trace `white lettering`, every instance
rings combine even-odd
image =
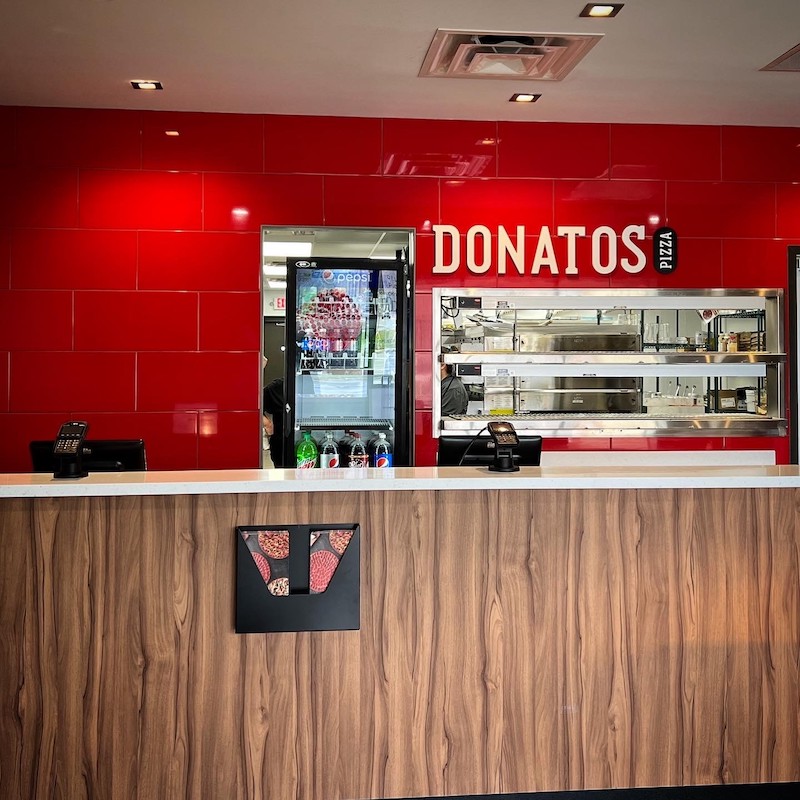
[[[524,274],[525,268],[524,264],[525,244],[525,227],[518,224],[516,236],[516,246],[513,245],[509,236],[504,226],[498,226],[497,259],[497,266],[498,274],[503,275],[506,273],[506,266],[507,256],[509,257],[520,275]]]
[[[466,244],[467,269],[476,274],[484,274],[490,269],[492,260],[491,234],[487,226],[477,225],[472,227],[467,231]],[[479,235],[482,240],[482,245],[483,251],[481,263],[478,263],[475,258],[476,239]]]
[[[619,235],[612,226],[600,226],[588,232],[585,226],[557,226],[557,235],[566,239],[566,265],[557,263],[559,258],[549,226],[541,226],[537,232],[530,231],[530,236],[537,236],[537,242],[529,272],[535,276],[548,269],[551,275],[577,275],[579,271],[577,245],[578,237],[591,236],[591,264],[594,271],[602,275],[610,275],[620,266],[628,274],[637,274],[645,268],[649,258],[642,246],[646,233],[645,225],[627,225]],[[526,275],[526,227],[518,224],[513,232],[500,224],[494,232],[484,225],[473,225],[463,234],[454,225],[434,225],[434,274],[454,274],[461,268],[461,253],[464,246],[466,268],[471,274],[486,275],[493,267],[493,258],[497,257],[496,268],[499,277],[509,273]],[[672,267],[677,249],[677,236],[671,231],[658,238],[658,249],[655,261],[658,265]]]
[[[633,242],[633,238],[641,239],[645,238],[645,225],[629,225],[623,229],[621,237],[624,245],[628,247],[632,254],[636,255],[637,259],[633,262],[625,256],[621,258],[620,263],[624,271],[630,274],[635,274],[640,272],[645,268],[646,262],[646,255],[638,245]]]
[[[435,238],[435,243],[434,264],[432,272],[436,274],[451,274],[457,271],[460,264],[460,253],[459,240],[460,234],[457,227],[450,225],[434,225],[433,230]],[[451,258],[451,264],[445,264],[444,259],[444,236],[450,236]]]
[[[578,274],[578,270],[576,262],[576,242],[577,236],[586,236],[586,228],[582,226],[559,226],[557,229],[558,236],[565,236],[567,239],[567,252],[568,260],[566,269],[564,270],[564,274],[569,275],[574,275]]]
[[[554,275],[558,275],[558,267],[550,232],[548,226],[543,226],[541,229],[531,269],[531,274],[535,275],[539,274],[542,266],[546,266],[550,268],[550,273]]]
[[[610,274],[615,270],[617,262],[617,243],[615,231],[610,226],[600,226],[593,231],[592,238],[592,265],[595,271],[603,275]],[[603,237],[608,240],[608,262],[604,265],[601,260],[601,245]]]

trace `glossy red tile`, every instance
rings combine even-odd
[[[261,415],[259,411],[246,411],[242,412],[199,412],[199,432],[198,463],[199,469],[247,469],[260,468],[262,452]]]
[[[92,292],[77,291],[75,295],[75,350],[83,351],[196,350],[198,345],[198,296],[194,293],[125,291],[111,292],[100,291]]]
[[[722,241],[722,286],[726,288],[748,288],[755,287],[788,289],[788,247],[796,242],[792,240],[764,239],[741,240],[730,239]]]
[[[644,225],[648,236],[664,223],[665,211],[665,183],[658,181],[628,181],[620,180],[598,181],[554,181],[555,226],[578,226],[585,227],[589,236],[594,229],[603,226],[611,226],[619,236],[628,225]]]
[[[728,127],[721,127],[722,137],[722,179],[728,181],[764,181],[787,182],[800,180],[800,128]]]
[[[16,113],[18,109],[7,106],[0,106],[0,166],[9,166],[16,163],[16,154],[14,145],[15,135]]]
[[[436,458],[438,450],[438,439],[434,439],[432,435],[432,412],[423,411],[414,413],[415,426],[414,435],[414,445],[413,466],[436,466]]]
[[[526,234],[536,234],[541,226],[553,226],[553,182],[548,180],[479,179],[475,180],[442,180],[441,185],[441,223],[458,227],[463,236],[471,226],[482,225],[489,227],[494,236],[498,226],[503,225],[508,231],[516,231],[516,226],[526,226]]]
[[[418,292],[415,293],[413,301],[413,313],[415,330],[414,337],[414,349],[417,351],[429,351],[432,347],[432,297],[430,292]],[[439,314],[437,310],[437,323]]]
[[[349,226],[411,228],[420,232],[429,231],[438,214],[438,180],[422,178],[356,177],[334,176],[325,178],[324,190],[325,210],[325,224],[332,226]]]
[[[432,410],[432,395],[435,375],[438,368],[433,359],[433,354],[429,351],[423,351],[416,349],[414,356],[414,406],[416,410]]]
[[[778,459],[775,463],[780,464],[788,463],[788,458],[790,446],[790,437],[724,437],[723,449],[731,452],[731,465],[737,465],[735,451],[774,450]]]
[[[498,174],[502,177],[560,178],[603,178],[609,175],[609,125],[592,123],[504,122],[498,122],[499,147],[499,165]]]
[[[143,439],[148,470],[179,470],[196,469],[198,465],[197,457],[198,443],[198,413],[194,411],[170,413],[107,413],[87,412],[77,409],[74,416],[89,422],[89,438],[100,439],[106,438]]]
[[[144,231],[138,234],[139,250],[138,284],[140,289],[257,291],[260,285],[260,233],[236,233],[153,232]]]
[[[611,449],[617,451],[635,451],[639,452],[648,451],[716,451],[723,449],[723,437],[644,437],[640,438],[634,437],[621,437],[611,439]]]
[[[10,288],[11,234],[11,230],[0,228],[0,290]]]
[[[27,352],[14,352],[11,356],[11,371],[10,409],[15,412],[53,411],[69,415],[73,410],[96,411],[134,411],[134,395],[135,353]]]
[[[205,174],[204,179],[204,229],[224,231],[260,231],[261,225],[295,224],[305,226],[321,225],[323,221],[323,178],[315,176],[302,176],[227,174]]]
[[[647,257],[647,264],[641,272],[630,274],[621,269],[615,270],[610,277],[610,286],[620,288],[704,289],[722,286],[722,242],[718,239],[697,239],[685,238],[678,235],[678,258],[677,267],[671,274],[662,274],[656,271],[652,237],[640,244]]]
[[[265,173],[300,173],[374,175],[380,171],[381,161],[381,120],[376,118],[309,116],[285,116],[269,115],[264,117],[264,145]]]
[[[4,225],[15,227],[75,227],[78,217],[78,170],[17,167],[0,168],[0,218]]]
[[[0,438],[4,444],[0,451],[0,473],[29,473],[33,470],[28,444],[33,440],[51,440],[55,438],[60,426],[70,416],[62,413],[52,414],[0,413]]]
[[[776,221],[776,235],[785,238],[800,239],[800,185],[796,184],[789,185],[777,185],[776,190],[776,202],[777,206]]]
[[[20,351],[25,350],[68,350],[72,348],[72,297],[70,292],[43,292],[2,290],[0,294],[0,350]]]
[[[144,169],[164,170],[239,172],[262,172],[263,162],[263,124],[260,116],[243,114],[169,112],[156,111],[142,113],[142,165]],[[174,133],[179,135],[167,135],[167,131]]]
[[[139,353],[138,360],[138,411],[178,411],[201,410],[218,411],[259,409],[260,405],[258,386],[261,355],[257,352],[237,353]]]
[[[774,184],[715,182],[710,183],[694,182],[668,182],[667,187],[667,209],[666,224],[675,229],[679,237],[765,238],[774,236],[776,211],[775,188]]]
[[[114,170],[80,170],[79,221],[81,227],[131,230],[142,229],[165,230],[200,230],[202,216],[202,182],[200,174],[163,172],[130,172]]]
[[[428,176],[453,178],[462,177],[495,177],[497,173],[497,122],[487,122],[450,120],[399,119],[383,119],[383,173],[387,175]]]
[[[631,124],[611,124],[610,129],[611,177],[627,179],[716,180],[720,180],[720,128],[715,126]]]
[[[129,110],[55,108],[29,108],[17,109],[16,150],[19,163],[36,166],[133,169],[141,168],[141,115],[139,111]]]
[[[199,333],[201,351],[219,350],[234,351],[260,351],[263,320],[261,305],[261,296],[259,292],[241,293],[215,293],[205,292],[200,294]]]
[[[7,412],[9,409],[9,374],[10,354],[7,352],[0,352],[0,412]]]
[[[18,229],[13,232],[11,239],[11,287],[17,289],[133,289],[136,284],[137,241],[135,232],[46,229]]]

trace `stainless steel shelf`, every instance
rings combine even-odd
[[[652,414],[568,414],[531,413],[502,416],[481,415],[443,418],[440,435],[476,434],[490,421],[500,419],[510,421],[518,432],[554,437],[650,437],[723,435],[728,436],[786,436],[788,422],[784,419],[744,413],[713,413],[690,416],[659,416]]]
[[[767,366],[785,362],[787,356],[782,353],[653,352],[604,352],[497,353],[451,353],[443,356],[444,362],[459,365],[480,365],[480,375],[487,377],[579,377],[584,378],[607,377],[683,377],[690,370],[692,375],[711,378],[730,377],[762,378],[766,376]],[[457,375],[471,375],[469,368],[463,371],[456,368]]]
[[[593,351],[565,352],[509,352],[449,353],[442,356],[443,363],[454,364],[480,364],[505,365],[542,364],[551,365],[574,364],[609,364],[632,365],[661,364],[737,364],[764,363],[782,363],[786,361],[786,353],[748,352],[727,353],[709,352],[667,352]]]

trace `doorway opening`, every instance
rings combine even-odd
[[[287,369],[293,369],[294,341],[288,342],[286,322],[287,314],[287,282],[287,259],[309,259],[326,258],[381,261],[395,261],[402,253],[402,259],[409,267],[409,275],[413,275],[414,253],[414,229],[317,227],[277,226],[262,226],[262,303],[263,321],[262,344],[263,366],[260,384],[262,403],[266,402],[268,393],[274,401],[276,381],[283,381],[283,386],[288,386]],[[405,362],[408,387],[405,408],[413,409],[412,387],[413,381],[409,379],[413,350],[410,325],[402,344],[403,352],[396,354]],[[284,461],[274,437],[262,435],[262,467],[279,466],[272,461]],[[282,418],[275,427],[275,413],[266,415],[265,430],[278,428],[283,430],[288,417],[286,407]],[[408,413],[404,422],[406,436],[413,442],[411,427],[412,414]],[[413,296],[410,283],[405,288],[409,296]],[[272,459],[271,444],[279,457]],[[272,392],[265,392],[265,388],[271,386]]]

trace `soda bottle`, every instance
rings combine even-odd
[[[320,450],[320,466],[323,468],[335,468],[339,466],[339,451],[332,432],[328,432]]]
[[[310,432],[304,432],[302,440],[298,444],[296,450],[296,467],[302,469],[314,469],[318,464],[318,449],[316,444],[312,438]]]
[[[368,465],[368,455],[364,444],[360,437],[359,433],[353,431],[352,438],[348,454],[347,465],[349,467],[366,468]]]
[[[379,433],[377,442],[375,446],[373,466],[377,468],[387,468],[391,467],[393,462],[391,445],[387,439],[385,433]]]

